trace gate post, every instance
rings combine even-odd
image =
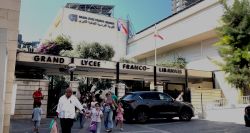
[[[157,89],[157,79],[156,66],[154,66],[154,91],[158,90]]]
[[[120,66],[119,62],[117,62],[116,67],[116,81],[115,94],[118,95],[118,85],[120,81],[119,80],[120,67],[118,66]]]

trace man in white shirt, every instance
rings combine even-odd
[[[76,107],[80,110],[84,112],[84,111],[83,107],[78,99],[73,95],[72,94],[72,89],[67,87],[65,95],[61,96],[58,103],[57,110],[56,109],[57,114],[60,119],[61,126],[62,132],[63,133],[71,133],[71,129],[73,125],[74,119],[76,114],[75,111],[75,107]]]

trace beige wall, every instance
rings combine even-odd
[[[15,83],[17,84],[17,90],[15,106],[15,110],[13,118],[15,119],[26,118],[31,118],[32,111],[33,107],[33,98],[32,96],[34,92],[35,91],[40,87],[42,88],[42,92],[44,96],[44,98],[42,101],[42,105],[41,107],[43,112],[42,117],[45,118],[47,113],[48,90],[49,82],[48,80],[22,79],[16,79]]]
[[[4,132],[5,133],[9,133],[11,106],[11,102],[14,76],[16,57],[17,40],[18,32],[19,21],[20,5],[21,0],[0,0],[0,29],[3,29],[7,32],[0,31],[1,36],[0,38],[0,42],[4,41],[5,39],[5,43],[2,43],[0,45],[4,45],[7,46],[8,55],[7,68],[6,87],[4,102],[4,120],[3,129],[1,125],[0,129],[0,133]],[[0,68],[1,69],[0,71],[5,71],[4,69]],[[5,90],[2,88],[0,88],[1,90]]]

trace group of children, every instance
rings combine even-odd
[[[86,121],[89,121],[89,131],[93,133],[100,133],[103,119],[105,120],[104,118],[106,113],[105,114],[105,109],[107,106],[107,101],[105,104],[105,100],[96,100],[96,97],[91,95],[88,96],[82,96],[80,100],[85,111],[86,112],[79,112],[79,114],[78,118],[80,122],[80,127],[83,128]],[[115,120],[115,125],[120,128],[121,131],[123,131],[123,125],[124,117],[123,119],[124,110],[122,107],[122,103],[120,102],[116,102],[113,98],[112,110],[115,115],[116,113]],[[40,125],[41,118],[42,112],[41,105],[37,104],[33,110],[32,115],[32,119],[34,123],[34,133],[38,133],[38,129]],[[111,132],[113,130],[106,130],[107,132]],[[111,93],[108,94],[112,95]]]
[[[93,133],[100,133],[102,124],[102,119],[104,118],[105,102],[100,102],[102,103],[97,102],[95,97],[92,97],[92,99],[90,103],[87,103],[87,99],[85,98],[83,98],[82,102],[83,108],[84,106],[85,113],[79,115],[80,123],[80,127],[83,128],[84,122],[89,121],[89,131]],[[115,106],[113,110],[114,112],[115,110],[116,117],[115,115],[115,120],[116,126],[118,126],[122,132],[123,130],[123,124],[124,118],[123,120],[124,108],[123,110],[122,105],[119,101],[116,105],[116,103],[114,104]]]

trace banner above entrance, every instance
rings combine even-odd
[[[120,70],[129,70],[134,71],[149,72],[154,72],[154,66],[143,65],[137,64],[122,63],[120,63]]]
[[[76,66],[81,67],[88,67],[99,68],[112,69],[116,69],[116,64],[115,62],[107,61],[94,60],[90,59],[83,59],[75,58],[74,61],[76,65]]]
[[[34,54],[26,53],[18,53],[17,56],[17,61],[30,62],[44,63],[47,64],[53,64],[68,65],[71,61],[72,60],[68,57],[55,56],[49,55]]]
[[[156,67],[156,72],[159,73],[164,74],[179,75],[185,75],[185,70],[183,69],[167,68],[168,67]]]

